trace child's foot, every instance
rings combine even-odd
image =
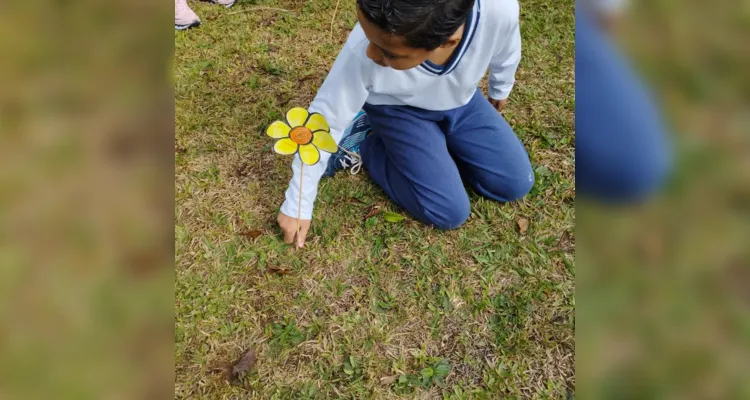
[[[361,168],[362,162],[359,153],[361,144],[372,129],[367,116],[364,111],[360,111],[346,130],[339,144],[339,151],[331,156],[328,162],[324,176],[333,176],[337,170],[342,169],[349,168],[351,174],[357,174]]]
[[[186,29],[200,25],[200,19],[187,4],[186,0],[175,0],[175,30],[182,30]]]
[[[236,0],[211,0],[211,2],[217,4],[222,5],[228,8],[232,7],[235,4]]]

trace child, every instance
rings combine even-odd
[[[470,207],[464,182],[479,194],[496,201],[509,202],[525,196],[533,185],[534,177],[528,156],[522,144],[499,112],[510,94],[521,53],[518,4],[516,0],[357,0],[358,25],[354,28],[308,110],[325,115],[337,144],[341,142],[344,131],[362,108],[365,112],[373,131],[360,143],[356,143],[347,150],[359,148],[363,164],[372,178],[392,200],[421,222],[442,229],[456,229],[469,217]],[[319,180],[326,168],[329,155],[321,154],[320,163],[305,169],[300,227],[297,245],[303,246],[310,223]],[[286,243],[293,243],[296,234],[301,160],[295,159],[292,166],[294,173],[278,218]],[[489,102],[477,87],[489,67]]]

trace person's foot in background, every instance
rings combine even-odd
[[[201,25],[200,19],[187,4],[186,0],[175,0],[175,30],[182,30]]]
[[[217,4],[222,5],[228,8],[234,5],[236,1],[237,0],[213,0],[210,2]]]

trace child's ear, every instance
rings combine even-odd
[[[451,38],[449,39],[440,46],[442,48],[447,48],[454,47],[458,45],[461,39],[460,37],[458,38]]]

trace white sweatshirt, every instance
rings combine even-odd
[[[379,66],[366,56],[366,49],[369,43],[359,25],[355,26],[332,68],[309,108],[310,112],[318,112],[325,116],[329,124],[333,138],[338,143],[341,139],[344,131],[365,103],[376,105],[406,105],[436,111],[455,109],[468,103],[489,67],[489,95],[494,99],[501,100],[508,97],[514,84],[514,76],[521,57],[521,38],[519,28],[519,8],[517,0],[476,0],[465,29],[465,34],[450,60],[443,66],[436,66],[428,61],[417,67],[402,71]],[[328,153],[322,152],[319,164],[304,167],[304,175],[301,219],[311,219],[319,182],[330,157]],[[297,156],[291,166],[294,173],[286,193],[286,199],[281,208],[281,212],[295,218],[298,213],[301,161]]]

